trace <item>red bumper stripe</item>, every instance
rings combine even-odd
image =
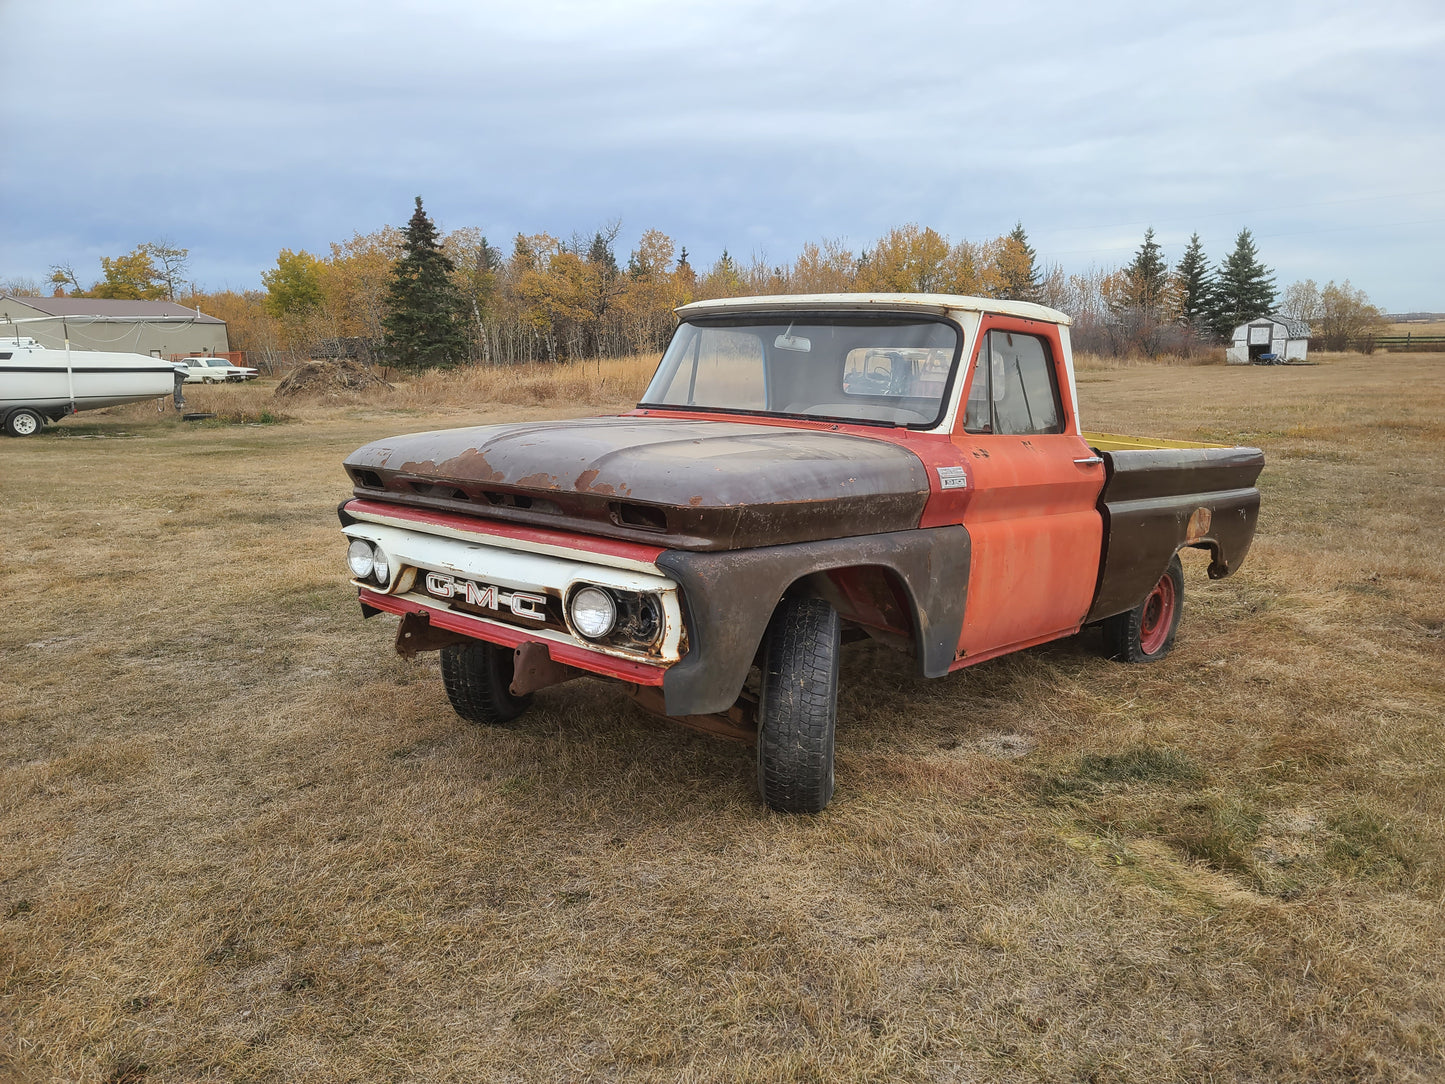
[[[363,589],[359,590],[360,602],[392,614],[425,613],[433,626],[506,647],[516,647],[528,641],[544,643],[553,661],[605,676],[636,684],[660,687],[663,683],[665,668],[619,658],[577,646],[542,640],[525,630],[447,610],[430,608],[408,600]]]

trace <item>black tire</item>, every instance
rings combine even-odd
[[[441,650],[441,670],[446,693],[456,713],[469,722],[484,725],[502,725],[518,717],[530,707],[531,696],[517,697],[510,692],[514,666],[514,651],[481,641],[449,645]]]
[[[757,779],[762,798],[771,809],[791,813],[816,813],[827,807],[834,790],[834,747],[841,633],[838,615],[828,602],[813,598],[789,598],[780,603],[769,624],[763,647],[757,743]]]
[[[1168,655],[1173,646],[1183,609],[1184,593],[1182,565],[1177,553],[1172,559],[1163,577],[1140,604],[1131,610],[1106,619],[1102,623],[1104,653],[1108,658],[1129,663],[1141,663],[1157,661]]]
[[[18,437],[31,436],[40,432],[44,425],[44,419],[40,413],[30,408],[21,408],[15,410],[5,417],[4,430],[7,435]]]

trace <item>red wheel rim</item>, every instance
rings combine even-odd
[[[1139,628],[1140,648],[1145,655],[1157,654],[1163,647],[1171,631],[1176,604],[1176,593],[1173,577],[1166,573],[1145,600]]]

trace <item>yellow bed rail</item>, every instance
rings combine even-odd
[[[1136,437],[1118,434],[1085,432],[1081,434],[1090,446],[1097,451],[1151,450],[1168,449],[1200,449],[1229,447],[1225,445],[1208,443]]]

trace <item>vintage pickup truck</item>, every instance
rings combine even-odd
[[[700,729],[755,744],[758,788],[769,807],[791,813],[823,810],[834,792],[834,734],[841,644],[865,636],[912,654],[922,675],[935,677],[1099,624],[1108,656],[1133,663],[1159,659],[1171,650],[1182,608],[1181,548],[1207,549],[1210,577],[1229,575],[1246,556],[1258,517],[1260,450],[1081,432],[1066,315],[1035,304],[946,295],[837,294],[707,300],[688,305],[641,403],[627,415],[425,432],[369,443],[344,461],[355,492],[339,509],[363,614],[400,614],[395,647],[404,654],[440,649],[443,684],[457,713],[473,723],[501,724],[522,713],[537,689],[584,674],[616,679],[646,708]]]

